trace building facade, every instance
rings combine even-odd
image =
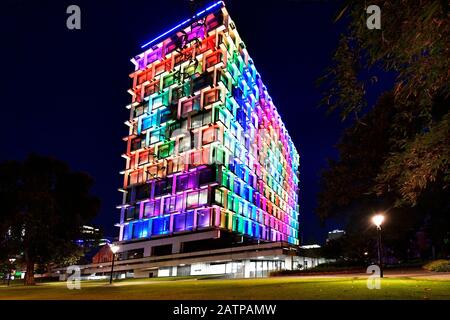
[[[298,203],[299,167],[299,155],[265,86],[222,1],[212,5],[142,46],[143,52],[131,59],[135,67],[130,76],[132,80],[131,102],[127,107],[131,114],[125,123],[130,132],[124,139],[127,149],[122,156],[126,161],[123,186],[123,200],[120,206],[119,237],[121,260],[146,258],[265,243],[281,243],[294,247],[299,245],[299,207]]]

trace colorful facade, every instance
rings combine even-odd
[[[235,26],[222,2],[218,2],[143,46],[144,52],[132,59],[136,69],[130,76],[132,80],[130,112],[130,116],[126,123],[129,128],[129,135],[123,139],[127,144],[126,152],[122,156],[127,160],[124,172],[123,203],[120,207],[120,239],[123,243],[172,237],[210,230],[220,230],[218,237],[228,234],[237,235],[249,242],[284,242],[294,245],[299,245],[299,215],[298,196],[299,174],[299,155]]]

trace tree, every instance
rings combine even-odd
[[[365,23],[367,17],[363,1],[348,1],[340,12],[337,19],[348,16],[348,27],[342,36],[333,58],[333,63],[319,82],[326,88],[322,102],[330,112],[339,112],[343,120],[349,121],[351,125],[345,132],[338,146],[339,159],[331,161],[321,177],[322,188],[318,198],[317,214],[323,219],[340,214],[352,220],[367,221],[370,210],[390,209],[390,219],[396,222],[391,234],[386,234],[398,248],[399,253],[408,245],[403,239],[425,224],[435,243],[444,247],[444,242],[450,229],[450,168],[450,19],[448,1],[423,0],[419,5],[412,6],[408,1],[375,0],[370,3],[381,7],[382,21],[382,30],[368,30]],[[389,93],[382,95],[374,106],[368,105],[366,97],[379,74],[385,72],[395,73],[396,78]],[[367,227],[363,224],[353,225],[355,234]]]
[[[34,285],[34,276],[35,264],[60,263],[80,251],[73,240],[80,236],[80,227],[94,217],[99,209],[99,199],[89,193],[94,181],[87,174],[70,170],[67,164],[63,162],[50,157],[45,157],[32,154],[24,162],[8,161],[0,164],[0,198],[4,206],[0,213],[2,241],[1,245],[17,255],[22,253],[26,268],[25,285]]]

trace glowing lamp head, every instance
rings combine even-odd
[[[14,258],[10,258],[9,261],[11,263],[13,263],[17,260]]]
[[[119,250],[120,247],[118,245],[112,244],[111,243],[110,248],[113,254],[116,254]]]
[[[378,214],[372,217],[372,222],[378,227],[376,228],[380,228],[384,220],[384,216],[382,214]]]

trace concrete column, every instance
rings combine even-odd
[[[249,278],[250,276],[250,260],[244,260],[243,265],[244,263],[244,278]]]
[[[151,246],[148,245],[144,247],[144,257],[148,257],[151,256],[152,246]]]
[[[172,244],[172,254],[180,253],[181,249],[181,242],[177,241],[174,241]]]

